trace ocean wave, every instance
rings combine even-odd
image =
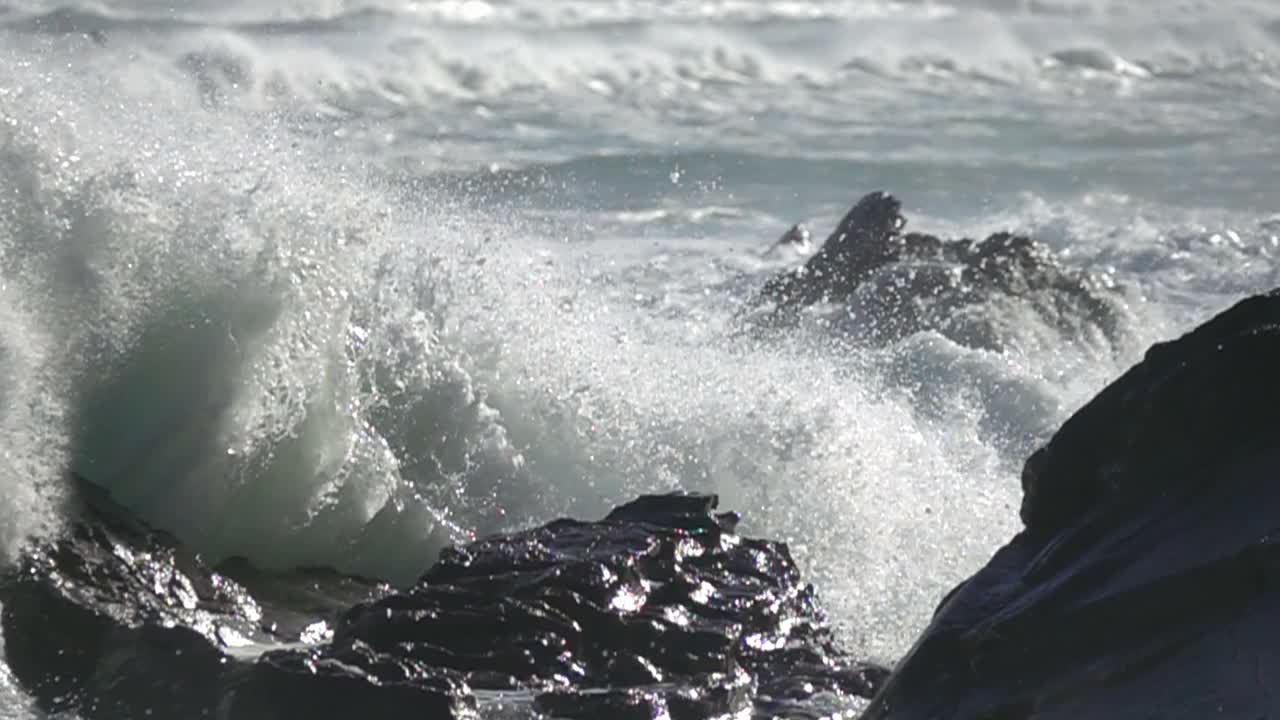
[[[180,536],[212,561],[235,554],[269,567],[321,564],[397,580],[413,578],[444,543],[566,514],[589,515],[635,493],[680,487],[713,491],[748,514],[754,530],[786,539],[814,577],[873,630],[856,644],[886,657],[896,651],[941,585],[958,577],[1007,529],[987,519],[1011,500],[1013,467],[999,439],[1048,428],[1064,402],[1031,359],[994,362],[966,349],[940,346],[936,361],[885,374],[886,358],[803,334],[775,348],[732,342],[727,327],[734,295],[717,291],[739,262],[706,246],[663,258],[640,245],[566,244],[507,211],[453,204],[448,195],[391,188],[265,119],[206,108],[162,92],[139,104],[110,83],[71,78],[32,60],[27,68],[41,92],[3,100],[0,259],[16,313],[5,315],[4,338],[30,358],[5,370],[26,398],[52,399],[57,409],[42,425],[14,415],[28,433],[5,436],[5,453],[34,460],[6,479],[5,517],[57,522],[57,507],[16,505],[70,469],[104,485],[135,513]],[[1040,398],[1015,429],[1000,425],[989,395],[923,395],[915,388],[958,380]],[[892,357],[923,356],[919,345],[887,349]],[[1084,384],[1104,372],[1092,364],[1072,378]],[[909,560],[946,547],[937,565]]]
[[[324,153],[391,174],[456,181],[457,194],[483,196],[547,214],[575,208],[616,213],[686,204],[781,217],[836,211],[869,186],[890,188],[927,210],[953,216],[1028,191],[1055,201],[1108,190],[1130,192],[1153,204],[1174,207],[1214,206],[1252,213],[1275,200],[1270,188],[1277,39],[1266,27],[1275,9],[1245,4],[1228,13],[1194,5],[1156,14],[1131,13],[1113,3],[817,3],[828,16],[806,21],[801,3],[716,3],[699,19],[687,3],[667,11],[652,3],[547,3],[305,3],[269,8],[247,4],[189,4],[175,11],[146,2],[38,4],[0,17],[0,44],[16,55],[56,57],[134,91],[216,111],[263,113],[282,118],[297,135],[325,146]],[[731,18],[749,12],[793,12],[794,17],[753,24]],[[710,224],[680,221],[678,210],[668,224],[697,234]],[[597,19],[576,24],[548,16],[582,11]],[[746,231],[747,221],[724,217],[721,227]]]
[[[414,20],[445,26],[540,29],[604,26],[609,27],[663,23],[732,23],[821,22],[889,19],[907,22],[947,20],[967,15],[1047,22],[1098,23],[1134,23],[1150,16],[1116,0],[845,0],[681,0],[663,3],[616,0],[604,3],[587,0],[560,0],[554,3],[492,2],[485,0],[423,0],[408,3],[395,0],[370,0],[336,3],[329,0],[311,0],[270,7],[251,2],[189,3],[180,8],[160,3],[101,0],[97,2],[35,2],[19,7],[0,5],[0,14],[18,17],[29,23],[48,17],[47,28],[67,27],[56,17],[70,17],[116,23],[221,24],[249,29],[322,31],[359,18]],[[1170,9],[1154,23],[1222,16],[1211,3],[1185,3]],[[1264,19],[1263,28],[1272,28],[1275,22],[1265,22],[1274,8],[1262,0],[1246,0],[1233,3],[1234,14]]]
[[[580,145],[566,148],[537,136],[556,156],[525,164],[506,155],[511,117],[468,110],[467,146],[516,166],[446,177],[418,168],[389,180],[380,154],[347,154],[336,131],[382,133],[405,128],[352,101],[370,79],[420,68],[351,64],[321,44],[257,46],[245,33],[206,29],[164,47],[68,38],[73,48],[8,32],[0,59],[23,72],[0,87],[0,265],[3,269],[0,393],[5,457],[21,461],[4,477],[3,525],[9,547],[57,519],[58,478],[70,469],[108,487],[133,511],[216,559],[240,553],[263,565],[325,564],[380,577],[411,579],[447,541],[567,514],[590,516],[635,493],[677,487],[717,492],[760,532],[787,540],[841,617],[858,617],[867,635],[850,643],[873,655],[894,656],[941,587],[963,576],[1009,528],[999,522],[1016,493],[1016,456],[1124,362],[1078,345],[993,356],[922,334],[877,351],[804,331],[771,348],[733,340],[728,328],[737,300],[788,259],[760,254],[792,222],[843,210],[855,193],[884,184],[937,215],[920,221],[957,234],[1032,227],[1060,246],[1077,246],[1076,262],[1158,262],[1150,245],[1181,243],[1165,208],[1137,198],[1108,226],[1104,208],[1038,198],[1008,209],[983,199],[1070,176],[1050,152],[989,155],[929,151],[927,128],[858,148],[844,135],[744,151],[702,146],[697,117],[637,151],[602,152],[611,141],[560,127]],[[1206,286],[1254,281],[1228,277],[1229,258],[1254,257],[1253,273],[1267,273],[1265,235],[1228,217],[1187,236],[1196,249],[1142,288],[1168,294],[1180,272],[1199,272]],[[347,109],[317,121],[313,106],[260,114],[236,102],[235,86],[269,87],[276,68],[300,74],[279,84],[301,88],[307,72],[350,80]],[[698,51],[736,77],[771,78],[777,69],[736,45],[732,52]],[[567,234],[543,232],[548,207],[574,213]],[[1105,183],[1087,175],[1062,189],[1067,196]],[[1108,232],[1134,232],[1136,246],[1106,242]],[[815,109],[841,119],[847,97]],[[197,70],[216,91],[190,91]],[[461,122],[444,111],[413,123]],[[1122,183],[1139,189],[1149,177],[1136,170]],[[1235,230],[1243,246],[1207,238]],[[177,59],[219,47],[203,61]],[[1034,323],[1013,330],[1035,338]]]
[[[250,4],[204,7],[198,4],[149,12],[132,4],[121,8],[118,3],[65,5],[22,13],[10,8],[6,13],[17,17],[14,25],[41,32],[90,32],[133,27],[144,30],[176,30],[216,26],[257,34],[280,34],[341,31],[370,22],[388,24],[407,21],[446,26],[526,29],[564,29],[694,22],[741,23],[803,22],[881,18],[930,19],[951,14],[955,11],[944,5],[918,4],[873,0],[714,0],[682,0],[664,3],[638,2],[586,2],[571,0],[548,4],[486,2],[482,0],[438,0],[412,3],[376,2],[336,5],[328,2],[300,3],[290,7],[265,9]]]
[[[51,145],[25,112],[39,113],[34,99],[6,124],[3,153],[9,187],[29,190],[6,208],[4,251],[7,284],[30,309],[31,318],[7,318],[6,329],[20,337],[38,327],[50,336],[35,369],[9,363],[23,391],[62,402],[62,418],[27,425],[27,433],[9,437],[18,455],[34,454],[43,464],[16,476],[20,488],[55,482],[52,471],[73,470],[104,484],[144,515],[188,536],[213,557],[244,553],[269,566],[331,563],[404,578],[416,571],[414,565],[397,566],[385,550],[397,534],[440,545],[467,533],[448,517],[448,497],[462,483],[491,484],[517,462],[452,353],[439,349],[429,252],[388,263],[387,256],[402,239],[385,236],[378,210],[366,200],[356,206],[327,191],[322,212],[303,165],[285,169],[289,156],[253,145],[229,168],[173,144],[172,126],[142,127],[136,114],[94,126],[122,150],[132,144],[116,133],[159,131],[150,144],[133,134],[143,158],[95,152],[76,127],[90,118],[64,108],[63,142]],[[15,507],[17,517],[48,517],[32,508]],[[433,434],[424,425],[444,424]]]
[[[154,61],[156,73],[177,69],[190,75],[200,93],[218,102],[289,105],[385,118],[415,107],[439,111],[441,103],[462,103],[465,112],[486,108],[530,126],[566,97],[578,98],[587,112],[598,117],[611,107],[714,122],[728,114],[751,116],[787,111],[792,125],[807,125],[842,106],[840,95],[855,93],[869,110],[876,94],[892,97],[893,92],[987,94],[1003,88],[1061,99],[1091,86],[1103,93],[1143,83],[1165,94],[1169,82],[1229,76],[1251,84],[1265,80],[1277,57],[1274,9],[1249,5],[1227,14],[1190,6],[1157,15],[1128,14],[1113,3],[1051,3],[751,2],[727,0],[716,3],[387,3],[355,5],[319,3],[269,11],[244,5],[152,9],[135,3],[61,5],[0,15],[0,26],[13,32],[89,36],[107,58],[115,45],[125,46],[131,63]]]

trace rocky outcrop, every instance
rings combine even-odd
[[[935,330],[957,342],[974,347],[1001,349],[1004,337],[995,323],[1012,310],[1008,303],[1030,309],[1065,337],[1076,338],[1091,332],[1114,344],[1123,333],[1125,313],[1108,277],[1069,269],[1050,248],[1023,236],[1000,232],[980,241],[968,239],[946,240],[928,234],[903,232],[906,224],[899,200],[881,191],[865,195],[844,217],[819,250],[801,267],[769,279],[751,305],[751,321],[762,328],[794,325],[802,309],[824,303],[836,303],[846,309],[854,330],[878,342],[887,342],[924,330]]]
[[[81,483],[82,515],[57,542],[33,548],[16,574],[0,580],[5,656],[11,669],[48,710],[78,712],[94,717],[140,717],[150,708],[164,715],[206,716],[216,699],[216,684],[191,681],[218,675],[233,646],[264,639],[257,629],[262,611],[243,588],[212,573],[194,556],[181,552],[174,542],[113,512],[108,500]]]
[[[212,717],[228,674],[264,647],[325,639],[338,615],[332,603],[379,596],[390,589],[358,578],[335,578],[322,571],[301,571],[279,577],[300,593],[322,594],[329,602],[278,604],[268,590],[260,603],[245,585],[208,567],[200,557],[184,550],[174,538],[142,524],[92,484],[76,478],[75,518],[56,541],[31,547],[19,569],[0,580],[5,659],[14,674],[48,711],[70,711],[92,718],[145,717]]]
[[[238,560],[212,570],[174,540],[137,522],[92,486],[81,482],[83,509],[60,539],[31,548],[21,569],[0,581],[5,657],[16,676],[46,709],[95,718],[141,717],[222,719],[476,717],[478,690],[515,690],[537,709],[562,718],[594,718],[610,712],[632,717],[702,718],[725,714],[784,715],[815,694],[870,697],[888,671],[848,660],[835,646],[810,586],[803,583],[785,545],[737,536],[735,514],[714,514],[715,497],[686,495],[644,496],[597,522],[564,521],[447,550],[414,586],[402,591],[322,570],[269,574]]]
[[[732,514],[713,515],[714,496],[644,496],[597,522],[561,520],[527,532],[493,538],[447,551],[411,590],[355,606],[342,617],[331,644],[313,650],[269,653],[249,677],[249,692],[235,689],[229,705],[235,712],[271,699],[270,689],[285,681],[323,694],[334,687],[332,678],[316,676],[310,669],[330,663],[346,672],[416,685],[423,676],[438,684],[497,690],[523,689],[536,693],[535,705],[562,718],[592,718],[620,712],[629,717],[703,718],[751,711],[758,696],[770,704],[823,692],[870,696],[885,673],[878,667],[848,662],[834,645],[810,586],[803,584],[784,544],[738,537],[733,531],[737,518]]]
[[[400,590],[321,569],[271,574],[236,560],[211,569],[173,538],[145,527],[90,484],[79,483],[81,508],[60,537],[31,546],[20,568],[0,578],[5,657],[13,674],[47,710],[73,712],[87,720],[127,717],[239,720],[480,717],[491,691],[511,691],[531,709],[556,718],[639,717],[814,717],[822,697],[873,697],[864,720],[1271,717],[1280,715],[1280,653],[1272,640],[1280,615],[1280,298],[1280,290],[1243,301],[1178,340],[1160,344],[1080,410],[1024,466],[1023,530],[943,601],[926,631],[893,672],[850,660],[835,644],[810,586],[804,583],[784,544],[738,536],[736,514],[717,514],[715,496],[674,494],[639,498],[596,522],[567,520],[446,550],[414,586]]]
[[[1177,340],[1153,346],[1142,360],[1068,420],[1048,444],[1027,461],[1023,476],[1022,532],[943,602],[932,622],[863,717],[867,720],[1015,718],[1259,718],[1280,716],[1280,651],[1273,640],[1280,625],[1280,348],[1280,294],[1279,290],[1243,301]]]

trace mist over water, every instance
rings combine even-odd
[[[214,560],[240,554],[269,567],[322,564],[408,583],[449,543],[568,515],[595,517],[633,494],[679,488],[720,493],[723,507],[743,512],[746,532],[787,540],[854,652],[884,661],[898,657],[944,593],[1017,529],[1020,461],[1071,412],[1157,340],[1182,331],[1246,293],[1280,284],[1280,204],[1271,177],[1280,157],[1271,122],[1280,106],[1279,15],[1268,3],[1184,4],[1153,14],[1108,2],[332,3],[169,5],[139,1],[0,9],[0,549],[11,559],[25,539],[57,528],[64,472],[77,471]],[[900,194],[912,229],[973,237],[1004,228],[1031,233],[1081,267],[1109,273],[1124,290],[1133,325],[1120,348],[1090,337],[1066,338],[1015,304],[988,307],[1008,344],[1003,353],[970,349],[928,332],[877,348],[814,326],[767,344],[737,334],[733,314],[768,275],[802,258],[767,248],[794,221],[807,220],[819,241],[858,195],[881,187]]]

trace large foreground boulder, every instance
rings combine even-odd
[[[846,215],[819,249],[800,267],[770,278],[750,305],[747,317],[752,327],[767,329],[795,325],[805,308],[833,304],[843,309],[840,327],[877,342],[889,342],[920,331],[933,330],[964,346],[1002,350],[1010,334],[1003,324],[1016,320],[1023,310],[1032,313],[1059,338],[1074,340],[1093,336],[1113,346],[1122,338],[1127,325],[1125,308],[1109,276],[1069,268],[1060,256],[1045,245],[1022,235],[1000,232],[979,241],[971,239],[944,239],[926,233],[904,232],[906,222],[898,199],[881,191],[864,196]],[[781,244],[795,244],[809,236],[797,226],[782,237]]]
[[[560,718],[757,716],[809,714],[810,698],[870,698],[888,671],[849,660],[835,645],[810,586],[804,583],[784,544],[739,537],[734,514],[714,514],[715,496],[675,495],[641,497],[594,523],[568,520],[447,550],[415,585],[401,591],[321,569],[269,574],[238,560],[212,570],[171,537],[148,528],[88,483],[80,483],[82,508],[63,536],[31,547],[21,568],[0,580],[5,659],[16,677],[48,711],[71,711],[90,720],[127,717],[237,720],[443,718],[477,718],[480,690],[511,691],[532,709]]]
[[[1023,531],[944,601],[931,623],[864,716],[865,720],[983,719],[1234,718],[1245,720],[1280,716],[1280,474],[1280,292],[1248,298],[1178,340],[1152,346],[1145,358],[1069,419],[1047,445],[1029,459],[1024,470]]]
[[[537,707],[561,718],[595,718],[622,712],[624,717],[704,718],[756,712],[767,717],[790,700],[805,699],[821,692],[869,697],[887,673],[879,667],[849,662],[835,646],[810,586],[803,583],[785,545],[735,535],[736,515],[714,515],[714,496],[645,496],[617,509],[600,522],[560,520],[524,533],[500,536],[447,551],[412,589],[354,607],[342,617],[331,644],[309,650],[273,652],[264,657],[229,698],[233,716],[272,703],[274,689],[286,684],[319,696],[335,692],[334,677],[315,674],[314,667],[327,665],[339,673],[373,677],[407,692],[424,673],[442,683],[447,678],[476,689],[533,691]]]

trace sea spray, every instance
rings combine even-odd
[[[1263,2],[1134,14],[1112,3],[678,3],[670,10],[637,3],[379,5],[367,12],[334,12],[330,4],[165,6],[119,3],[8,13],[0,49],[5,171],[1,183],[5,370],[4,449],[25,469],[4,479],[3,514],[15,539],[54,524],[62,472],[80,470],[212,558],[241,553],[264,565],[318,562],[395,578],[413,577],[445,542],[570,514],[586,517],[645,489],[716,489],[754,532],[786,540],[859,651],[891,660],[928,615],[937,597],[1011,531],[1021,456],[1151,340],[1178,331],[1225,295],[1276,283],[1272,142],[1273,7]],[[757,254],[797,219],[822,234],[859,194],[880,187],[902,196],[915,229],[958,235],[1018,228],[1056,246],[1078,267],[1114,266],[1138,312],[1141,337],[1115,353],[1055,333],[1011,307],[992,306],[1017,349],[982,353],[925,332],[886,348],[857,347],[815,325],[774,347],[734,341],[730,319],[740,299],[793,259]]]
[[[499,213],[461,217],[447,196],[418,195],[407,207],[356,169],[319,161],[303,142],[283,140],[271,117],[255,119],[171,103],[121,103],[65,77],[49,77],[19,103],[6,104],[6,197],[6,268],[34,309],[20,326],[47,336],[28,392],[60,402],[63,412],[29,445],[52,479],[68,469],[102,485],[142,517],[177,534],[213,561],[238,554],[267,567],[322,564],[406,582],[417,576],[445,543],[569,514],[589,517],[637,492],[678,488],[719,491],[753,531],[787,539],[843,617],[857,618],[866,647],[886,655],[937,589],[939,574],[961,574],[969,553],[999,536],[996,522],[975,533],[974,507],[1006,505],[1005,461],[965,404],[939,409],[935,419],[920,423],[910,393],[884,383],[873,354],[812,338],[774,348],[737,344],[682,317],[641,315],[610,274],[613,260],[571,253]],[[936,546],[947,549],[925,564],[911,559]]]

